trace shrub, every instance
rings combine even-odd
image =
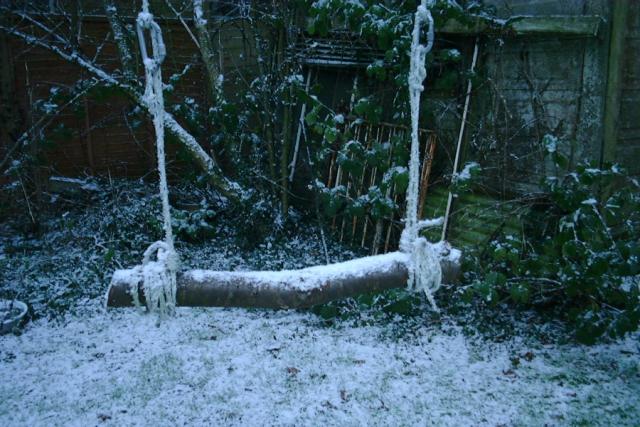
[[[518,305],[550,308],[570,322],[578,340],[591,344],[600,336],[620,337],[638,328],[640,317],[640,242],[640,185],[618,165],[609,165],[599,168],[589,164],[580,164],[573,170],[546,177],[541,184],[545,191],[544,202],[536,205],[525,220],[525,229],[521,236],[504,235],[494,240],[479,262],[480,273],[471,287],[467,288],[468,295],[478,294],[490,304],[506,299]],[[563,170],[569,162],[565,156],[556,150],[555,140],[551,137],[545,137],[548,156],[557,171]]]

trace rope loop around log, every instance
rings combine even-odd
[[[166,242],[162,241],[156,241],[147,248],[143,254],[142,266],[146,265],[152,262],[151,257],[155,254],[158,261],[168,259],[173,250]]]
[[[130,293],[133,301],[136,306],[141,306],[139,295],[141,285],[147,308],[149,312],[158,312],[161,316],[173,313],[175,306],[177,287],[176,275],[178,267],[178,258],[176,253],[165,241],[156,241],[147,248],[143,255],[142,264],[137,266],[132,269],[133,277]],[[155,260],[151,259],[155,256]]]

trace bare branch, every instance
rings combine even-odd
[[[221,75],[219,67],[216,64],[216,53],[211,40],[207,27],[207,22],[204,17],[204,13],[202,8],[203,4],[202,0],[194,0],[194,21],[199,41],[199,47],[204,64],[207,71],[207,75],[211,92],[216,102],[220,97],[222,88],[221,87]]]
[[[187,32],[198,49],[200,49],[200,44],[198,40],[191,30],[186,22],[182,16],[182,14],[175,9],[170,0],[165,0],[165,3],[172,11],[179,20],[184,28]]]
[[[176,136],[189,151],[198,165],[208,176],[210,183],[226,196],[236,200],[242,199],[244,193],[239,185],[223,176],[219,167],[210,155],[202,148],[191,134],[181,126],[171,114],[165,111],[164,116],[165,124],[169,131]],[[28,44],[33,45],[49,50],[68,62],[76,64],[106,83],[121,89],[148,112],[148,106],[139,90],[130,84],[120,80],[85,58],[78,52],[67,52],[60,47],[49,43],[32,35],[11,27],[0,25],[0,29],[8,34],[21,39]],[[46,26],[40,23],[39,27],[48,33],[52,31]]]
[[[8,150],[4,158],[0,162],[0,171],[3,171],[6,165],[12,157],[15,151],[20,147],[28,144],[30,136],[40,132],[49,126],[52,122],[63,110],[72,105],[88,91],[100,83],[97,79],[95,81],[85,87],[63,105],[44,114],[26,131],[22,134]]]

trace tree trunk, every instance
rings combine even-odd
[[[284,308],[304,308],[366,293],[405,287],[407,282],[408,274],[407,264],[408,256],[400,252],[393,252],[388,254],[362,258],[337,264],[311,267],[299,270],[255,272],[222,272],[206,270],[192,270],[181,273],[177,278],[177,306],[202,306]],[[134,304],[131,292],[137,290],[139,300],[144,303],[140,273],[133,269],[115,271],[108,293],[107,307],[128,307]],[[441,257],[441,265],[443,272],[443,283],[453,283],[457,281],[460,273],[460,252],[454,249],[448,249],[448,254]]]
[[[209,32],[207,19],[205,19],[202,0],[194,0],[194,21],[198,42],[198,47],[200,51],[202,60],[205,67],[213,105],[217,105],[221,97],[222,88],[220,79],[221,75],[221,71],[216,63],[218,53],[214,47]],[[216,22],[217,31],[221,31],[219,22]]]
[[[132,82],[137,80],[137,63],[136,58],[133,54],[127,36],[128,33],[121,20],[116,4],[115,0],[104,0],[104,6],[105,12],[115,41],[122,68],[122,73],[128,83]]]
[[[4,34],[0,34],[0,123],[4,123],[0,128],[0,151],[3,155],[0,158],[0,173],[3,173],[4,165],[10,162],[12,151],[20,147],[14,142],[17,131],[18,123],[18,117],[17,100],[15,97],[15,84],[13,56],[11,55],[9,41]]]

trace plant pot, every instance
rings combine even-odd
[[[19,327],[20,324],[26,315],[28,309],[26,304],[17,300],[10,300],[0,299],[0,335],[8,333]]]

